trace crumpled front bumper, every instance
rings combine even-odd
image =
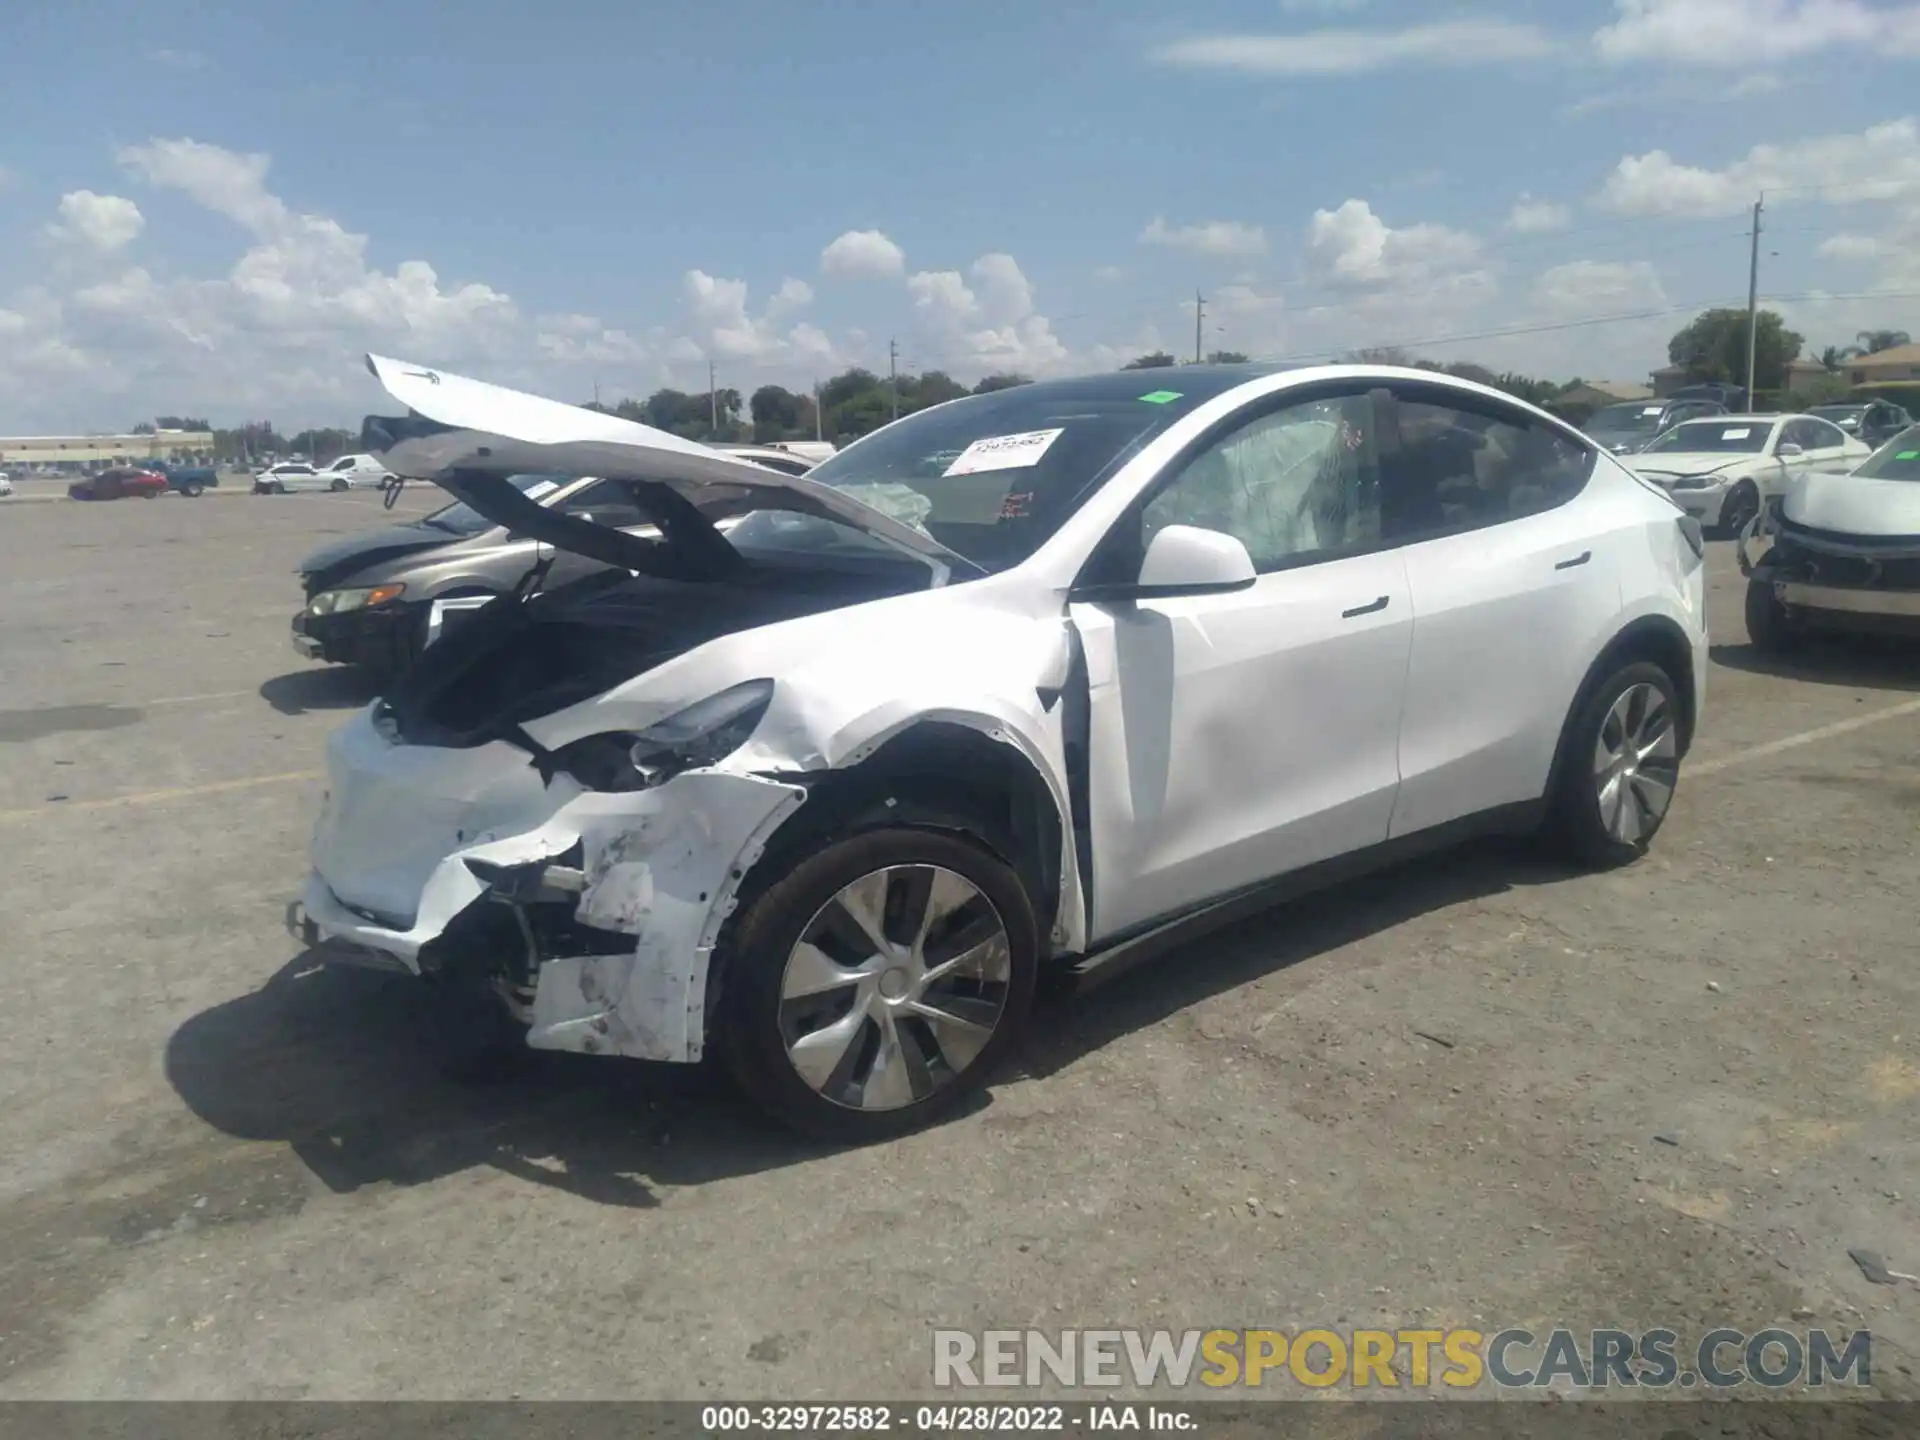
[[[583,925],[632,941],[610,953],[545,957],[537,969],[530,1046],[691,1063],[704,1050],[706,975],[720,926],[733,908],[740,880],[763,850],[768,836],[806,796],[799,786],[716,768],[687,772],[652,790],[617,794],[584,791],[562,775],[543,783],[526,754],[502,743],[465,750],[395,744],[380,735],[365,712],[338,730],[329,746],[329,790],[313,837],[313,869],[300,902],[307,922],[322,938],[387,957],[418,974],[422,952],[470,905],[483,902],[489,888],[467,861],[511,867],[556,860],[579,846],[583,881],[574,917]]]

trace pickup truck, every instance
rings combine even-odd
[[[163,476],[171,489],[188,498],[198,497],[206,488],[219,486],[218,472],[212,467],[189,467],[176,465],[171,462],[155,460],[144,464],[143,468]]]

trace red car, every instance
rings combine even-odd
[[[134,467],[115,467],[81,479],[70,485],[67,494],[74,500],[104,500],[135,496],[155,498],[167,492],[170,484],[162,474]]]

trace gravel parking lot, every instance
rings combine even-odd
[[[932,1327],[1420,1325],[1871,1328],[1879,1394],[1920,1397],[1920,1286],[1869,1284],[1850,1248],[1920,1273],[1920,971],[1915,965],[1920,657],[1851,649],[1768,674],[1747,651],[1730,546],[1711,551],[1714,656],[1705,726],[1654,854],[1612,875],[1570,875],[1517,848],[1474,848],[1290,906],[1044,1015],[1019,1064],[974,1111],[935,1131],[865,1152],[824,1152],[774,1134],[705,1077],[612,1062],[545,1056],[514,1081],[468,1089],[440,1080],[406,983],[315,969],[281,925],[302,876],[324,733],[367,694],[353,675],[300,662],[286,640],[297,557],[326,536],[380,523],[378,495],[0,506],[0,931],[19,1002],[0,1102],[0,1397],[902,1397],[928,1391]]]

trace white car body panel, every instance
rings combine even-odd
[[[1812,528],[1855,535],[1896,537],[1920,535],[1920,484],[1910,480],[1887,480],[1848,475],[1817,473],[1805,475],[1786,491],[1782,510],[1789,521]]]
[[[946,551],[929,537],[815,480],[779,475],[646,426],[376,356],[367,362],[396,400],[450,430],[405,439],[384,457],[394,472],[431,478],[467,468],[646,476],[694,499],[781,489],[794,507],[853,524],[930,566],[930,588],[721,635],[582,702],[524,722],[525,733],[548,751],[588,735],[636,729],[742,682],[775,679],[773,699],[749,740],[724,760],[637,793],[590,793],[561,773],[543,784],[526,751],[498,741],[465,750],[399,743],[380,731],[373,706],[335,733],[304,908],[322,933],[418,970],[421,951],[486,890],[466,861],[525,864],[583,849],[579,919],[635,938],[624,953],[546,960],[532,1002],[533,1045],[685,1062],[702,1054],[707,966],[741,882],[777,829],[805,800],[808,774],[855,765],[909,726],[959,724],[1017,751],[1046,787],[1062,832],[1053,952],[1074,955],[1207,898],[1488,806],[1487,796],[1541,797],[1560,726],[1586,669],[1621,625],[1655,615],[1679,624],[1693,649],[1695,694],[1705,693],[1700,566],[1679,561],[1678,515],[1602,455],[1582,496],[1544,515],[1436,541],[1264,574],[1243,591],[1106,605],[1067,597],[1088,555],[1147,486],[1209,428],[1257,398],[1334,379],[1360,385],[1351,368],[1288,371],[1255,378],[1195,407],[1127,460],[1021,565],[950,586]],[[1076,641],[1086,670],[1089,830],[1083,850],[1074,833],[1062,691],[1073,675]],[[1423,372],[1367,367],[1364,384],[1404,380],[1516,405],[1500,392]],[[1589,561],[1560,573],[1553,566],[1585,549]],[[1528,708],[1518,721],[1497,714],[1499,704]]]

